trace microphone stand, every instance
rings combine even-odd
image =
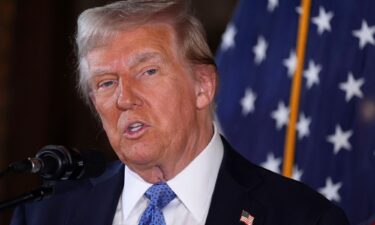
[[[4,210],[4,209],[11,208],[23,203],[30,202],[34,202],[43,200],[43,199],[52,195],[54,191],[54,186],[50,184],[45,184],[40,187],[27,193],[25,193],[19,196],[4,202],[0,202],[0,212]]]

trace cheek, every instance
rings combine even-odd
[[[98,99],[94,100],[94,104],[95,108],[99,115],[103,123],[104,122],[108,121],[113,115],[116,111],[116,102],[114,97],[110,97],[112,98],[102,98],[104,99],[96,98]]]
[[[176,86],[171,90],[164,90],[166,91],[157,95],[158,101],[153,101],[158,105],[154,105],[155,109],[159,111],[159,114],[165,119],[167,123],[177,128],[180,124],[191,122],[191,117],[194,117],[195,103],[196,99],[195,98],[194,92],[185,87],[181,86]]]
[[[116,106],[112,100],[107,100],[109,101],[101,102],[96,102],[95,107],[98,114],[101,120],[104,129],[107,134],[107,135],[110,140],[114,138],[113,135],[116,133],[118,120],[120,114],[119,113],[115,106]]]

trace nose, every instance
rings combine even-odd
[[[133,109],[142,105],[142,101],[137,91],[136,87],[128,83],[129,84],[124,84],[122,81],[119,86],[117,97],[117,107],[122,110],[128,110]]]

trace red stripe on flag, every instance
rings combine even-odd
[[[252,225],[254,220],[254,217],[247,212],[243,210],[241,214],[240,221],[241,222],[242,222],[247,225]]]

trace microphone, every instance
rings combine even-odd
[[[9,165],[9,170],[16,172],[26,172],[39,174],[43,179],[52,181],[57,180],[77,180],[92,177],[96,177],[102,174],[105,169],[105,159],[102,153],[92,150],[85,150],[79,151],[73,148],[68,148],[58,145],[47,145],[38,152],[35,157],[13,163]]]

